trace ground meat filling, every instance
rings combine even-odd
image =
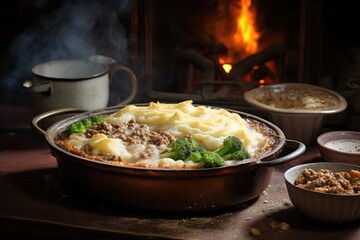
[[[89,128],[88,128],[84,134],[86,138],[90,138],[96,134],[100,133],[105,135],[110,138],[117,138],[122,140],[125,145],[139,144],[146,145],[156,145],[158,146],[163,145],[167,145],[176,140],[176,138],[168,133],[164,131],[158,130],[160,131],[153,130],[155,131],[150,130],[148,126],[144,124],[139,124],[133,119],[126,123],[113,123],[103,122],[94,124]],[[71,152],[84,157],[101,161],[110,162],[123,162],[122,156],[115,156],[107,153],[103,154],[99,153],[99,154],[95,156],[91,155],[91,149],[89,145],[85,144],[81,149],[77,149],[64,141],[68,138],[68,134],[66,132],[62,132],[55,141],[57,145]],[[152,148],[147,148],[142,154],[142,158],[148,158],[152,153]]]
[[[356,194],[360,194],[360,171],[354,170],[347,172],[333,172],[328,169],[321,169],[318,171],[314,171],[313,169],[305,168],[300,176],[296,179],[295,184],[296,186],[320,192],[328,193],[341,194],[349,194],[351,195]]]
[[[150,131],[147,125],[143,124],[139,124],[133,119],[126,123],[111,123],[104,122],[95,124],[90,128],[86,130],[85,137],[90,138],[94,135],[100,133],[104,134],[110,138],[118,138],[122,140],[125,145],[138,144],[149,144],[160,145],[164,144],[167,145],[176,140],[176,138],[164,131]]]

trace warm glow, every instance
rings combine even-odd
[[[252,0],[241,0],[241,10],[237,20],[237,31],[234,35],[234,42],[237,44],[243,45],[244,49],[247,54],[251,54],[255,53],[258,49],[258,40],[260,36],[256,29],[255,22],[256,17],[255,12],[252,8]]]
[[[235,21],[234,31],[227,37],[223,34],[220,38],[225,43],[229,50],[228,55],[219,57],[219,62],[222,66],[225,63],[234,63],[247,57],[255,53],[259,50],[258,43],[259,37],[260,39],[260,34],[257,29],[256,22],[256,14],[255,9],[252,4],[252,0],[238,0],[240,7],[234,15],[234,23]]]
[[[231,71],[232,67],[232,65],[230,64],[222,64],[222,66],[226,73],[229,73]]]

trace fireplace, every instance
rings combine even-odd
[[[244,105],[242,98],[243,93],[253,88],[268,84],[283,82],[308,82],[308,75],[317,75],[320,69],[313,69],[320,64],[313,64],[305,65],[307,58],[313,62],[319,60],[319,53],[313,50],[319,48],[320,32],[321,14],[315,14],[307,11],[318,11],[322,7],[321,2],[315,3],[308,1],[290,1],[282,0],[276,1],[252,0],[216,0],[212,1],[202,0],[166,1],[154,0],[150,1],[138,0],[134,2],[133,31],[137,33],[139,42],[135,50],[141,58],[139,64],[149,97],[153,99],[179,100],[192,99],[199,102],[234,105],[239,106]],[[311,40],[311,47],[307,46]],[[311,30],[312,34],[307,35]]]

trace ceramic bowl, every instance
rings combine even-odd
[[[332,132],[327,132],[320,135],[317,139],[319,150],[323,159],[327,161],[334,162],[347,163],[351,164],[360,165],[360,132],[356,131],[330,131]]]
[[[344,97],[333,91],[313,85],[298,83],[271,84],[261,88],[256,88],[249,91],[244,94],[244,100],[251,105],[268,113],[270,121],[282,129],[288,139],[292,139],[300,141],[307,145],[316,143],[316,139],[320,132],[327,115],[338,113],[346,109],[347,103]]]
[[[323,169],[328,169],[334,172],[344,171],[348,172],[351,170],[360,170],[359,166],[341,163],[325,162],[313,163],[298,165],[287,170],[284,175],[289,197],[294,206],[304,215],[314,220],[329,223],[344,223],[354,221],[360,218],[360,194],[350,195],[318,192],[313,190],[310,190],[296,186],[295,181],[301,174],[305,168],[310,168],[316,171]]]

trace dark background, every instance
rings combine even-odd
[[[129,35],[131,1],[124,0],[22,0],[14,0],[9,2],[0,9],[0,89],[0,104],[9,105],[31,106],[31,96],[22,86],[23,81],[31,78],[31,68],[40,63],[57,59],[87,58],[95,54],[99,54],[111,57],[124,65],[128,65],[130,56],[130,33]]]
[[[130,31],[131,19],[131,0],[103,0],[99,1],[91,0],[14,0],[7,2],[7,6],[3,6],[0,11],[0,104],[7,105],[31,106],[31,99],[29,93],[22,88],[21,83],[31,77],[31,68],[35,65],[42,62],[62,58],[86,58],[94,54],[103,54],[114,58],[123,64],[128,65],[131,57],[131,41],[134,37]],[[349,50],[360,45],[360,22],[358,10],[355,6],[356,2],[349,0],[345,1],[325,0],[323,4],[323,44],[322,71],[324,76],[337,76],[336,70],[340,69],[350,61]]]

